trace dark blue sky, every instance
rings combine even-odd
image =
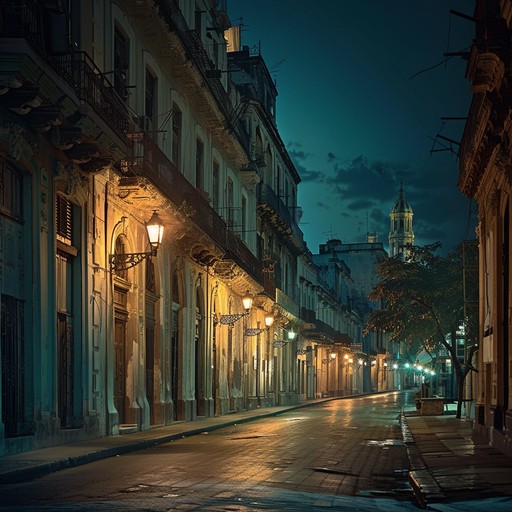
[[[278,129],[302,178],[299,188],[299,202],[304,211],[301,223],[309,248],[316,253],[319,244],[333,237],[349,243],[365,242],[367,229],[376,233],[387,249],[389,214],[402,183],[414,213],[414,229],[418,246],[440,240],[444,253],[466,238],[474,238],[476,208],[457,190],[458,166],[456,155],[449,151],[430,152],[443,147],[431,140],[439,134],[460,142],[465,121],[442,121],[442,117],[466,117],[471,99],[470,84],[465,78],[466,61],[460,57],[445,58],[444,53],[470,49],[474,28],[470,21],[450,14],[450,9],[473,15],[474,2],[464,0],[228,0],[228,11],[233,24],[243,23],[242,44],[252,47],[257,44],[278,87],[277,114]]]

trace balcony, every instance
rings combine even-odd
[[[126,133],[129,127],[130,117],[126,106],[118,96],[109,82],[86,53],[71,51],[65,31],[59,31],[59,15],[51,13],[42,3],[33,0],[15,1],[0,0],[0,36],[3,40],[2,57],[2,82],[11,80],[11,85],[3,95],[8,108],[26,118],[28,124],[43,132],[42,127],[50,129],[49,122],[53,126],[62,125],[64,131],[69,130],[71,125],[79,128],[78,132],[85,142],[95,142],[99,134],[105,131],[118,138],[116,144],[120,143],[128,148],[132,145]],[[88,113],[82,108],[83,103],[98,117],[87,122]],[[38,101],[25,101],[30,88]],[[50,41],[42,37],[47,30],[55,31]],[[105,124],[101,130],[95,125],[101,121]],[[101,152],[101,148],[97,148],[88,157]],[[110,146],[113,141],[107,140],[104,147]],[[33,82],[37,76],[37,85]]]
[[[221,79],[223,71],[216,69],[214,64],[211,60],[197,31],[189,29],[186,20],[181,11],[177,0],[155,0],[154,4],[169,30],[177,34],[185,51],[184,55],[192,60],[201,75],[201,80],[215,99],[225,118],[225,124],[228,130],[235,133],[239,142],[248,154],[250,146],[250,138],[243,124],[235,112]],[[222,12],[222,4],[219,10]]]
[[[490,143],[495,139],[491,136],[486,144],[480,144],[488,134],[486,132],[492,128],[488,126],[492,108],[491,102],[486,99],[486,93],[479,93],[473,95],[472,101],[466,122],[459,152],[460,171],[458,185],[459,189],[468,197],[474,197],[483,176],[484,167],[480,165],[474,165],[475,162],[482,161],[488,161],[482,153],[493,152],[495,144]]]
[[[271,225],[283,239],[294,253],[298,255],[305,251],[305,247],[302,232],[294,220],[289,209],[270,186],[264,183],[257,184],[257,191],[258,209],[263,216],[265,220],[269,221]]]
[[[185,224],[184,229],[188,230],[187,238],[191,252],[191,256],[199,262],[213,267],[218,274],[228,273],[222,277],[227,277],[235,264],[263,287],[264,285],[263,264],[250,250],[228,227],[226,223],[210,205],[204,194],[199,191],[185,178],[148,134],[144,134],[142,139],[143,151],[142,161],[135,159],[131,162],[127,162],[128,170],[120,180],[120,190],[127,195],[138,188],[142,188],[145,195],[144,185],[140,183],[140,176],[158,188],[161,193],[172,203]],[[204,240],[205,233],[217,249],[208,248]]]
[[[349,335],[344,333],[341,333],[322,321],[316,318],[316,314],[314,310],[304,308],[300,308],[300,317],[304,322],[306,328],[301,332],[305,337],[319,343],[331,343],[345,346],[348,350],[353,341]]]

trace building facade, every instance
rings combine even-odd
[[[324,375],[328,349],[336,345],[338,358],[349,359],[350,342],[357,338],[357,322],[346,313],[345,297],[325,284],[307,250],[298,222],[297,190],[300,180],[276,128],[276,90],[262,57],[240,46],[240,31],[232,27],[223,0],[127,0],[100,3],[82,1],[60,4],[34,0],[0,2],[0,64],[0,207],[1,381],[0,454],[7,454],[108,435],[126,434],[179,421],[187,421],[256,407],[292,403],[342,389],[338,377]],[[155,244],[148,243],[148,231],[156,213],[164,228]]]
[[[471,84],[473,95],[459,152],[460,168],[458,187],[468,197],[476,200],[479,212],[478,236],[480,285],[478,374],[473,391],[476,401],[475,428],[487,436],[492,444],[508,453],[512,453],[512,437],[510,427],[512,420],[512,380],[511,376],[512,360],[510,304],[511,300],[511,181],[510,174],[512,152],[510,144],[512,130],[511,121],[512,103],[510,99],[511,77],[510,51],[512,20],[512,1],[477,0],[473,18],[475,25],[475,36],[471,49],[467,70],[467,77]]]
[[[320,268],[328,269],[341,262],[351,279],[345,288],[350,291],[342,299],[353,318],[357,318],[357,323],[359,327],[351,340],[352,354],[349,358],[357,362],[358,372],[362,375],[361,390],[366,391],[384,391],[398,388],[394,366],[398,361],[400,354],[399,348],[389,343],[386,334],[382,332],[373,332],[363,335],[363,329],[371,313],[381,306],[369,300],[368,295],[378,281],[376,266],[381,259],[389,257],[382,244],[378,242],[375,234],[369,232],[366,243],[344,243],[336,238],[319,246],[319,253],[312,258]]]

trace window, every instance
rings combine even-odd
[[[181,154],[182,132],[182,114],[179,108],[173,103],[172,126],[172,161],[178,170],[181,170]]]
[[[196,188],[199,189],[204,190],[204,185],[203,181],[204,173],[204,145],[202,141],[198,138],[196,141],[196,164],[195,169],[196,177],[195,175],[196,183]]]
[[[7,162],[0,162],[0,212],[10,216],[18,220],[22,220],[22,176],[14,167]]]
[[[67,245],[72,245],[72,204],[65,197],[59,194],[56,198],[55,208],[56,226],[56,233],[57,239]]]
[[[148,120],[148,130],[155,130],[155,123],[157,116],[157,107],[156,103],[157,99],[157,79],[156,77],[149,68],[146,68],[145,85],[145,114]]]
[[[233,182],[230,177],[227,179],[226,194],[226,202],[228,207],[232,207],[234,206],[233,201],[234,203],[234,189]]]
[[[78,249],[73,246],[77,239],[75,231],[77,225],[74,213],[79,211],[69,200],[58,193],[55,199],[55,232],[57,248],[55,266],[57,321],[57,361],[59,370],[58,381],[58,412],[61,428],[75,428],[81,425],[79,392],[75,386],[76,373],[79,367],[80,350],[79,341],[79,330],[74,329],[74,325],[79,325],[80,297],[80,283],[81,277],[78,271]]]
[[[196,4],[195,8],[194,17],[194,27],[197,32],[201,35],[202,29],[202,16],[204,11],[202,11]]]
[[[242,200],[241,202],[242,206],[241,217],[242,217],[241,222],[242,237],[245,241],[246,237],[246,226],[247,206],[247,201],[245,196],[242,196]]]
[[[116,238],[115,247],[115,255],[122,255],[126,254],[126,250],[127,242],[125,235],[120,235]],[[128,280],[128,269],[120,269],[116,271],[116,276],[125,280]]]
[[[128,81],[129,59],[129,40],[120,27],[116,26],[114,32],[114,89],[125,101],[128,97]]]
[[[219,191],[220,183],[219,185],[220,173],[220,167],[218,162],[214,160],[213,164],[212,177],[212,206],[216,211],[219,206]]]

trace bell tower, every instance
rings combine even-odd
[[[410,205],[405,199],[405,192],[401,183],[398,198],[395,202],[390,214],[389,250],[390,256],[391,257],[401,254],[403,258],[407,257],[405,246],[414,244],[414,234],[412,226],[413,220],[413,211]]]

